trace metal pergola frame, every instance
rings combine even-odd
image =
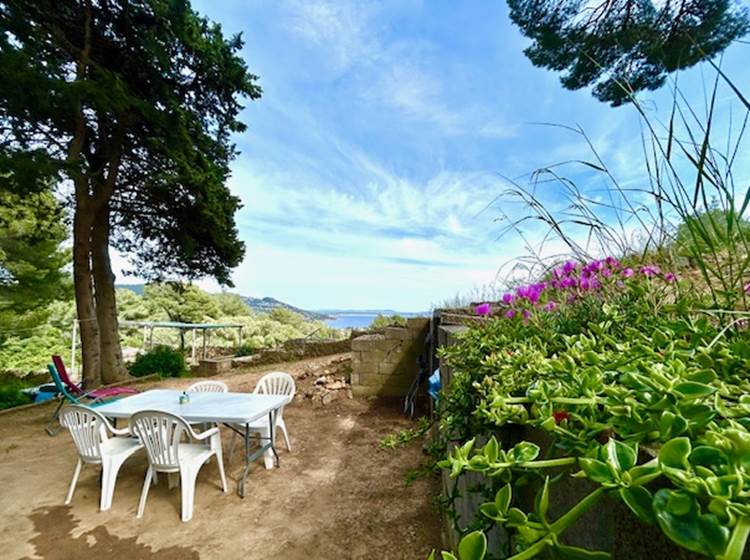
[[[192,331],[191,363],[196,363],[196,331],[202,331],[202,359],[206,359],[206,354],[209,334],[211,330],[227,328],[236,328],[238,331],[238,347],[242,345],[243,325],[230,323],[191,323],[164,321],[120,321],[119,325],[123,327],[136,327],[143,328],[143,341],[144,348],[152,349],[153,345],[153,331],[157,328],[168,328],[177,329],[181,331]]]
[[[244,326],[240,324],[224,323],[192,323],[161,321],[119,321],[119,325],[123,327],[138,327],[144,329],[143,344],[144,348],[152,349],[153,343],[153,330],[156,328],[172,328],[184,331],[192,331],[191,363],[197,363],[196,356],[196,331],[202,331],[202,359],[206,358],[207,345],[208,341],[208,334],[212,330],[224,328],[235,328],[239,330],[238,347],[242,346],[242,336]],[[71,357],[71,371],[76,372],[76,363],[77,333],[78,321],[74,319],[72,328]]]

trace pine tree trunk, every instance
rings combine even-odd
[[[100,359],[101,377],[103,384],[112,383],[128,377],[128,373],[124,366],[119,336],[117,314],[115,288],[115,277],[112,271],[109,250],[110,228],[110,213],[109,206],[106,202],[98,211],[93,223],[91,252],[92,258],[95,289],[96,312],[100,334]]]
[[[78,200],[76,206],[74,217],[73,275],[77,314],[81,343],[82,363],[83,371],[82,375],[85,387],[90,388],[100,385],[100,341],[95,306],[91,272],[91,216],[84,201]]]

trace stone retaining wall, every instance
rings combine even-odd
[[[425,336],[429,325],[429,318],[408,318],[406,327],[387,327],[378,333],[368,334],[354,338],[351,343],[352,355],[352,390],[355,395],[364,396],[404,396],[418,373],[417,357],[423,352]]]
[[[262,350],[255,354],[248,356],[232,358],[232,367],[245,367],[249,365],[263,365],[304,359],[349,352],[351,348],[352,341],[348,339],[329,341],[317,341],[298,339],[285,342],[281,348]]]

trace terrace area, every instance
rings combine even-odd
[[[179,491],[169,489],[163,480],[151,490],[143,519],[136,519],[136,509],[146,467],[146,454],[127,460],[118,477],[112,508],[105,512],[98,512],[100,483],[96,468],[84,468],[71,506],[62,505],[76,459],[76,449],[66,430],[51,438],[42,431],[52,412],[51,404],[0,414],[0,484],[3,488],[0,539],[4,544],[3,557],[44,559],[95,558],[127,559],[268,558],[423,558],[440,543],[440,520],[431,498],[440,492],[433,476],[406,484],[406,475],[424,462],[419,444],[392,450],[380,449],[381,440],[396,430],[413,425],[402,416],[398,402],[380,399],[342,396],[324,406],[306,397],[317,376],[349,356],[345,354],[290,363],[235,370],[220,378],[235,392],[249,392],[264,373],[273,370],[285,370],[295,378],[299,395],[284,411],[293,446],[291,454],[280,446],[281,468],[266,471],[258,460],[250,473],[245,500],[236,495],[236,482],[242,471],[242,458],[237,454],[229,463],[229,431],[223,431],[224,458],[230,491],[222,494],[215,460],[201,469],[196,487],[194,518],[188,523],[181,523]],[[197,379],[171,379],[139,383],[137,389],[169,388],[182,389]]]

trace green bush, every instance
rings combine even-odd
[[[0,410],[31,403],[31,398],[20,391],[28,386],[28,385],[20,380],[11,378],[0,381]]]
[[[130,367],[130,374],[136,377],[141,377],[153,374],[158,374],[163,377],[181,377],[186,371],[185,357],[180,351],[161,345],[155,347],[147,353],[138,356]]]
[[[240,345],[236,351],[235,356],[239,357],[252,355],[256,352],[257,348],[254,344],[247,342]]]

